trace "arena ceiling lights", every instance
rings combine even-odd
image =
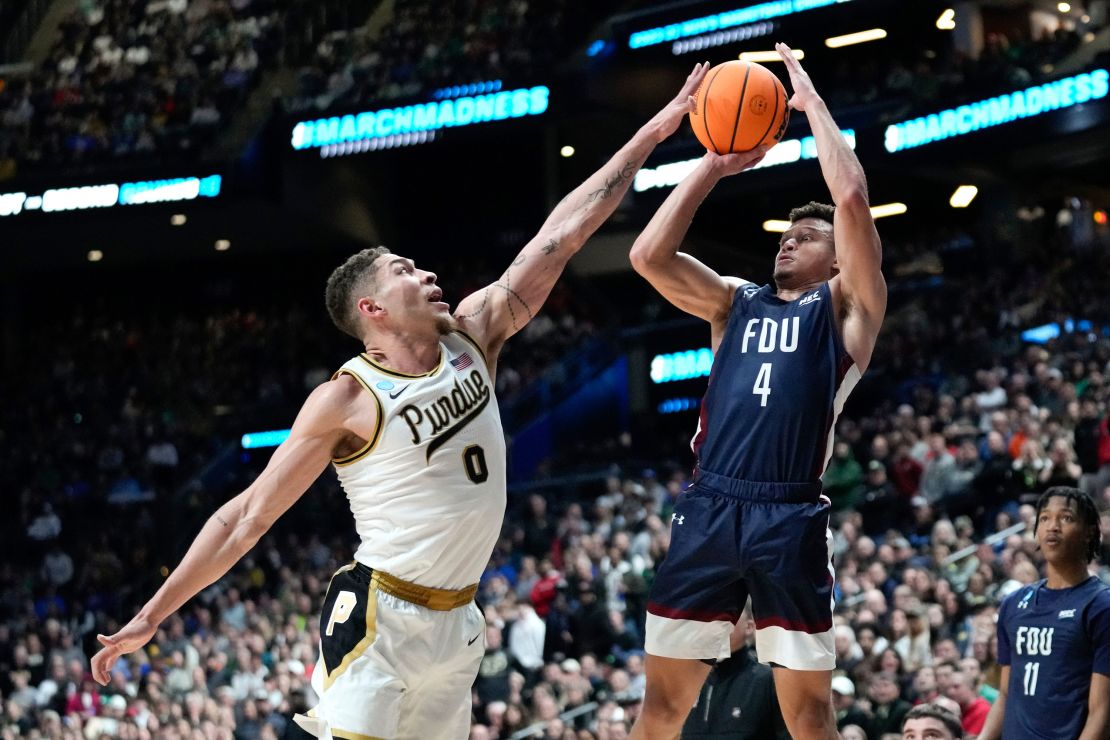
[[[824,44],[829,48],[837,48],[884,39],[888,35],[885,29],[878,28],[827,38]]]
[[[738,56],[739,60],[748,62],[761,63],[782,62],[782,58],[777,51],[772,50],[768,51],[751,51],[743,52]],[[805,54],[803,50],[799,49],[792,49],[793,56],[799,60],[805,59]]]
[[[955,10],[950,8],[943,11],[936,21],[936,27],[941,30],[954,30],[956,26],[955,19]]]
[[[954,208],[966,208],[974,199],[978,192],[978,188],[973,185],[960,185],[954,192],[950,198],[950,205]]]
[[[898,202],[884,204],[870,207],[871,214],[874,219],[897,215],[901,215],[907,212],[908,208],[904,203]],[[763,229],[768,232],[779,233],[785,232],[791,225],[791,221],[770,219],[763,222]]]

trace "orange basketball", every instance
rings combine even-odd
[[[749,151],[761,145],[777,143],[784,134],[789,116],[786,91],[776,75],[760,64],[736,60],[723,63],[710,69],[695,95],[696,107],[689,115],[693,130],[698,139],[708,150],[721,154]]]

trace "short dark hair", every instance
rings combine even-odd
[[[793,209],[789,212],[788,220],[793,223],[806,218],[817,218],[828,222],[833,223],[835,211],[835,206],[811,201],[807,204]]]
[[[1062,497],[1069,501],[1075,501],[1082,520],[1089,534],[1087,546],[1087,562],[1098,558],[1101,541],[1101,533],[1098,513],[1093,500],[1088,493],[1078,488],[1063,486],[1055,486],[1047,489],[1038,500],[1036,506],[1036,514],[1034,522],[1034,536],[1039,524],[1039,516],[1052,497]]]
[[[903,729],[906,721],[921,718],[932,718],[942,722],[947,729],[952,733],[954,738],[963,738],[963,729],[960,720],[950,711],[938,705],[930,703],[924,703],[913,707],[906,715],[903,722]]]
[[[376,288],[376,275],[372,264],[380,257],[391,252],[383,246],[360,250],[333,271],[326,284],[325,299],[328,312],[334,324],[343,332],[361,341],[355,307],[352,303],[356,290],[364,290],[372,293]]]

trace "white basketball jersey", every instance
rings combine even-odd
[[[377,400],[380,423],[375,434],[359,452],[333,461],[352,510],[361,542],[354,558],[360,562],[410,582],[433,588],[460,589],[478,582],[499,535],[506,506],[506,448],[494,389],[481,348],[468,336],[454,332],[440,339],[440,360],[431,372],[414,376],[388,370],[363,353],[344,364],[336,374],[351,374]]]

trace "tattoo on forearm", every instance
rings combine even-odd
[[[229,526],[228,522],[224,519],[217,513],[216,512],[215,517],[224,527],[228,527]]]
[[[545,255],[549,255],[553,253],[557,250],[559,246],[558,242],[554,239],[550,239],[547,244],[543,245],[541,248],[542,253]]]
[[[602,200],[610,197],[614,189],[622,185],[632,177],[639,164],[634,160],[629,160],[620,170],[611,177],[606,180],[604,186],[590,193],[587,197],[585,204],[587,205],[597,200]]]

